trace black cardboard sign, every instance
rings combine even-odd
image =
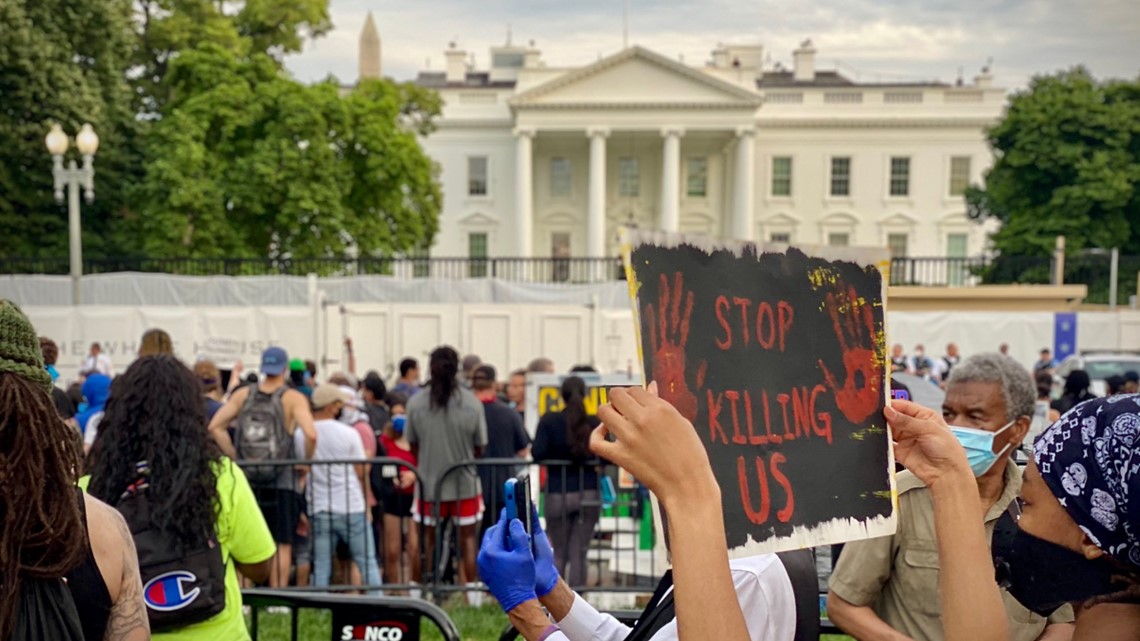
[[[885,250],[837,248],[759,250],[750,244],[719,245],[703,239],[649,232],[627,234],[626,259],[646,380],[657,380],[660,394],[692,421],[706,448],[721,489],[730,554],[737,557],[886,535],[895,532],[893,458],[883,413],[888,391],[884,332],[885,300],[883,270],[889,258]]]

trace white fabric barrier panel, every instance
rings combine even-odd
[[[605,308],[620,309],[629,307],[628,285],[623,281],[588,284],[511,282],[492,278],[458,279],[424,278],[402,278],[372,275],[355,276],[317,278],[317,285],[328,300],[340,303],[369,302],[417,304],[422,303],[585,305],[595,304]],[[308,278],[304,276],[190,276],[144,273],[111,273],[83,276],[81,286],[83,300],[104,305],[157,306],[278,306],[310,304]],[[23,306],[69,306],[71,302],[71,282],[68,276],[38,275],[0,275],[0,298],[12,300]]]
[[[38,334],[54,339],[61,349],[57,367],[65,381],[74,380],[91,344],[97,341],[111,359],[116,372],[121,372],[136,357],[140,338],[148,328],[161,328],[171,335],[176,354],[190,365],[200,354],[216,348],[214,338],[219,337],[238,344],[236,351],[247,369],[256,370],[259,364],[261,352],[270,345],[278,345],[299,356],[313,355],[313,316],[307,307],[259,307],[245,308],[223,307],[136,307],[82,306],[77,308],[67,307],[24,307]],[[232,363],[217,363],[224,368]]]
[[[323,376],[348,368],[344,337],[352,337],[358,375],[374,368],[391,381],[399,359],[409,356],[419,359],[423,370],[431,350],[444,343],[453,346],[463,354],[475,353],[498,369],[501,378],[539,356],[551,358],[560,372],[578,364],[590,364],[603,373],[640,374],[631,310],[580,305],[354,303],[323,306],[216,306],[200,307],[146,306],[24,306],[39,334],[53,338],[60,346],[59,368],[65,380],[73,380],[92,342],[99,341],[120,372],[134,359],[142,332],[156,326],[171,334],[177,354],[190,364],[200,355],[222,360],[239,357],[247,369],[257,370],[261,352],[269,345],[282,345],[292,356],[316,360]],[[957,342],[963,356],[997,350],[1001,343],[1009,343],[1011,356],[1027,366],[1034,362],[1041,348],[1054,346],[1054,314],[1048,313],[963,312],[887,312],[887,344],[902,343],[908,355],[918,343],[924,344],[928,357],[942,357],[947,342]],[[1134,350],[1140,347],[1140,311],[1084,312],[1077,314],[1077,350]]]

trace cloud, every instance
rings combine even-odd
[[[997,84],[1013,89],[1023,87],[1032,75],[1083,64],[1101,77],[1138,77],[1140,71],[1140,13],[1134,0],[995,0],[763,0],[630,0],[630,41],[695,65],[704,62],[719,42],[763,43],[772,61],[790,64],[791,52],[804,37],[812,37],[819,52],[819,68],[840,68],[863,79],[953,80],[961,68],[968,79],[992,56]],[[443,69],[443,50],[452,39],[475,54],[478,66],[486,66],[488,47],[505,42],[509,25],[516,43],[535,40],[549,66],[581,66],[622,47],[622,0],[579,0],[572,3],[550,0],[418,0],[409,4],[377,0],[329,0],[335,29],[326,37],[307,44],[305,52],[287,59],[287,66],[300,80],[313,81],[332,75],[349,82],[357,76],[357,41],[367,10],[373,10],[382,37],[384,74],[407,80],[424,68]]]

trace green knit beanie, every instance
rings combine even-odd
[[[29,320],[15,303],[0,298],[0,373],[12,373],[39,385],[49,392],[52,385],[51,377],[45,368],[37,334]]]

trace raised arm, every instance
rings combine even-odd
[[[227,428],[238,416],[249,394],[249,387],[238,390],[230,396],[226,402],[215,414],[208,427],[209,434],[219,446],[223,453],[230,458],[236,460],[237,456],[236,449],[228,432]]]
[[[602,406],[597,414],[604,424],[591,435],[591,451],[619,465],[631,473],[657,495],[668,514],[684,515],[669,521],[678,634],[680,641],[749,641],[750,637],[737,596],[729,565],[720,492],[705,451],[693,426],[672,405],[656,396],[656,385],[651,385],[652,392],[637,388],[611,390],[610,405]],[[617,438],[613,443],[605,439],[610,432]]]
[[[935,531],[942,565],[939,584],[941,598],[943,629],[946,641],[1009,641],[1009,633],[1007,617],[994,575],[991,557],[982,522],[977,518],[982,512],[975,479],[968,464],[964,451],[938,414],[917,404],[894,400],[884,412],[896,442],[895,449],[898,460],[923,481],[932,493],[935,517]]]
[[[347,356],[347,372],[355,376],[356,370],[356,360],[353,347],[353,340],[349,337],[344,338],[344,344]]]

